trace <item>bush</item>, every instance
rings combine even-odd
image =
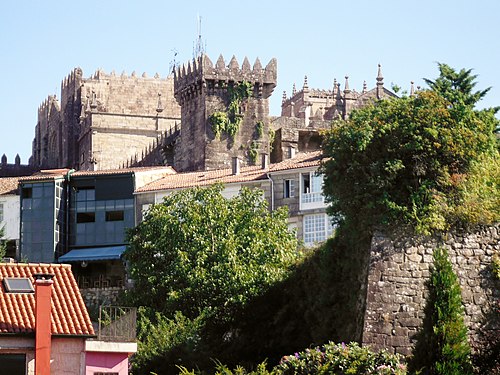
[[[321,348],[308,349],[305,351],[284,357],[281,362],[273,371],[276,374],[290,375],[321,374],[336,374],[340,375],[355,374],[381,374],[402,375],[406,374],[406,366],[400,362],[400,356],[390,354],[386,351],[374,352],[365,347],[360,347],[357,343],[343,344],[338,344],[330,343]]]

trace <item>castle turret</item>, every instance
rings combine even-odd
[[[273,59],[263,68],[258,57],[252,68],[246,57],[240,67],[234,55],[227,66],[223,57],[219,57],[215,65],[211,61],[208,56],[202,55],[175,70],[174,80],[174,95],[181,107],[181,128],[180,141],[176,146],[174,166],[179,171],[216,169],[230,167],[232,158],[237,157],[242,161],[242,165],[255,164],[258,154],[269,154],[269,104],[268,99],[276,86],[277,74],[277,61]]]

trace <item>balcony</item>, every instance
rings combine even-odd
[[[136,342],[136,329],[137,309],[132,307],[105,306],[101,306],[99,312],[99,322],[97,336],[97,340],[108,342]]]

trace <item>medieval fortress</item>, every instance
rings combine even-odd
[[[277,62],[274,58],[263,67],[258,57],[252,65],[246,57],[240,65],[234,56],[228,63],[221,55],[214,64],[207,55],[203,54],[177,69],[167,77],[141,75],[106,73],[99,69],[87,79],[80,68],[76,68],[62,81],[60,97],[49,95],[38,108],[38,116],[29,167],[10,164],[3,157],[0,169],[0,175],[6,175],[17,166],[34,171],[43,169],[66,168],[91,171],[136,166],[171,165],[179,172],[228,168],[236,157],[242,165],[254,164],[261,155],[267,155],[269,161],[276,162],[293,156],[295,152],[317,150],[320,144],[319,130],[330,126],[332,119],[343,118],[353,109],[371,100],[395,95],[384,87],[383,78],[379,67],[375,88],[368,90],[365,82],[361,91],[351,90],[346,76],[343,89],[336,81],[332,90],[309,89],[306,76],[301,90],[293,89],[290,97],[283,93],[281,117],[269,116],[269,99],[277,83]],[[250,87],[250,94],[241,101],[234,116],[239,124],[234,134],[215,134],[211,118],[212,114],[226,111],[231,104],[231,92],[244,82]]]

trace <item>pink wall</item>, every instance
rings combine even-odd
[[[86,352],[86,375],[92,375],[96,372],[116,372],[120,375],[128,375],[128,353],[117,353],[95,352]]]

